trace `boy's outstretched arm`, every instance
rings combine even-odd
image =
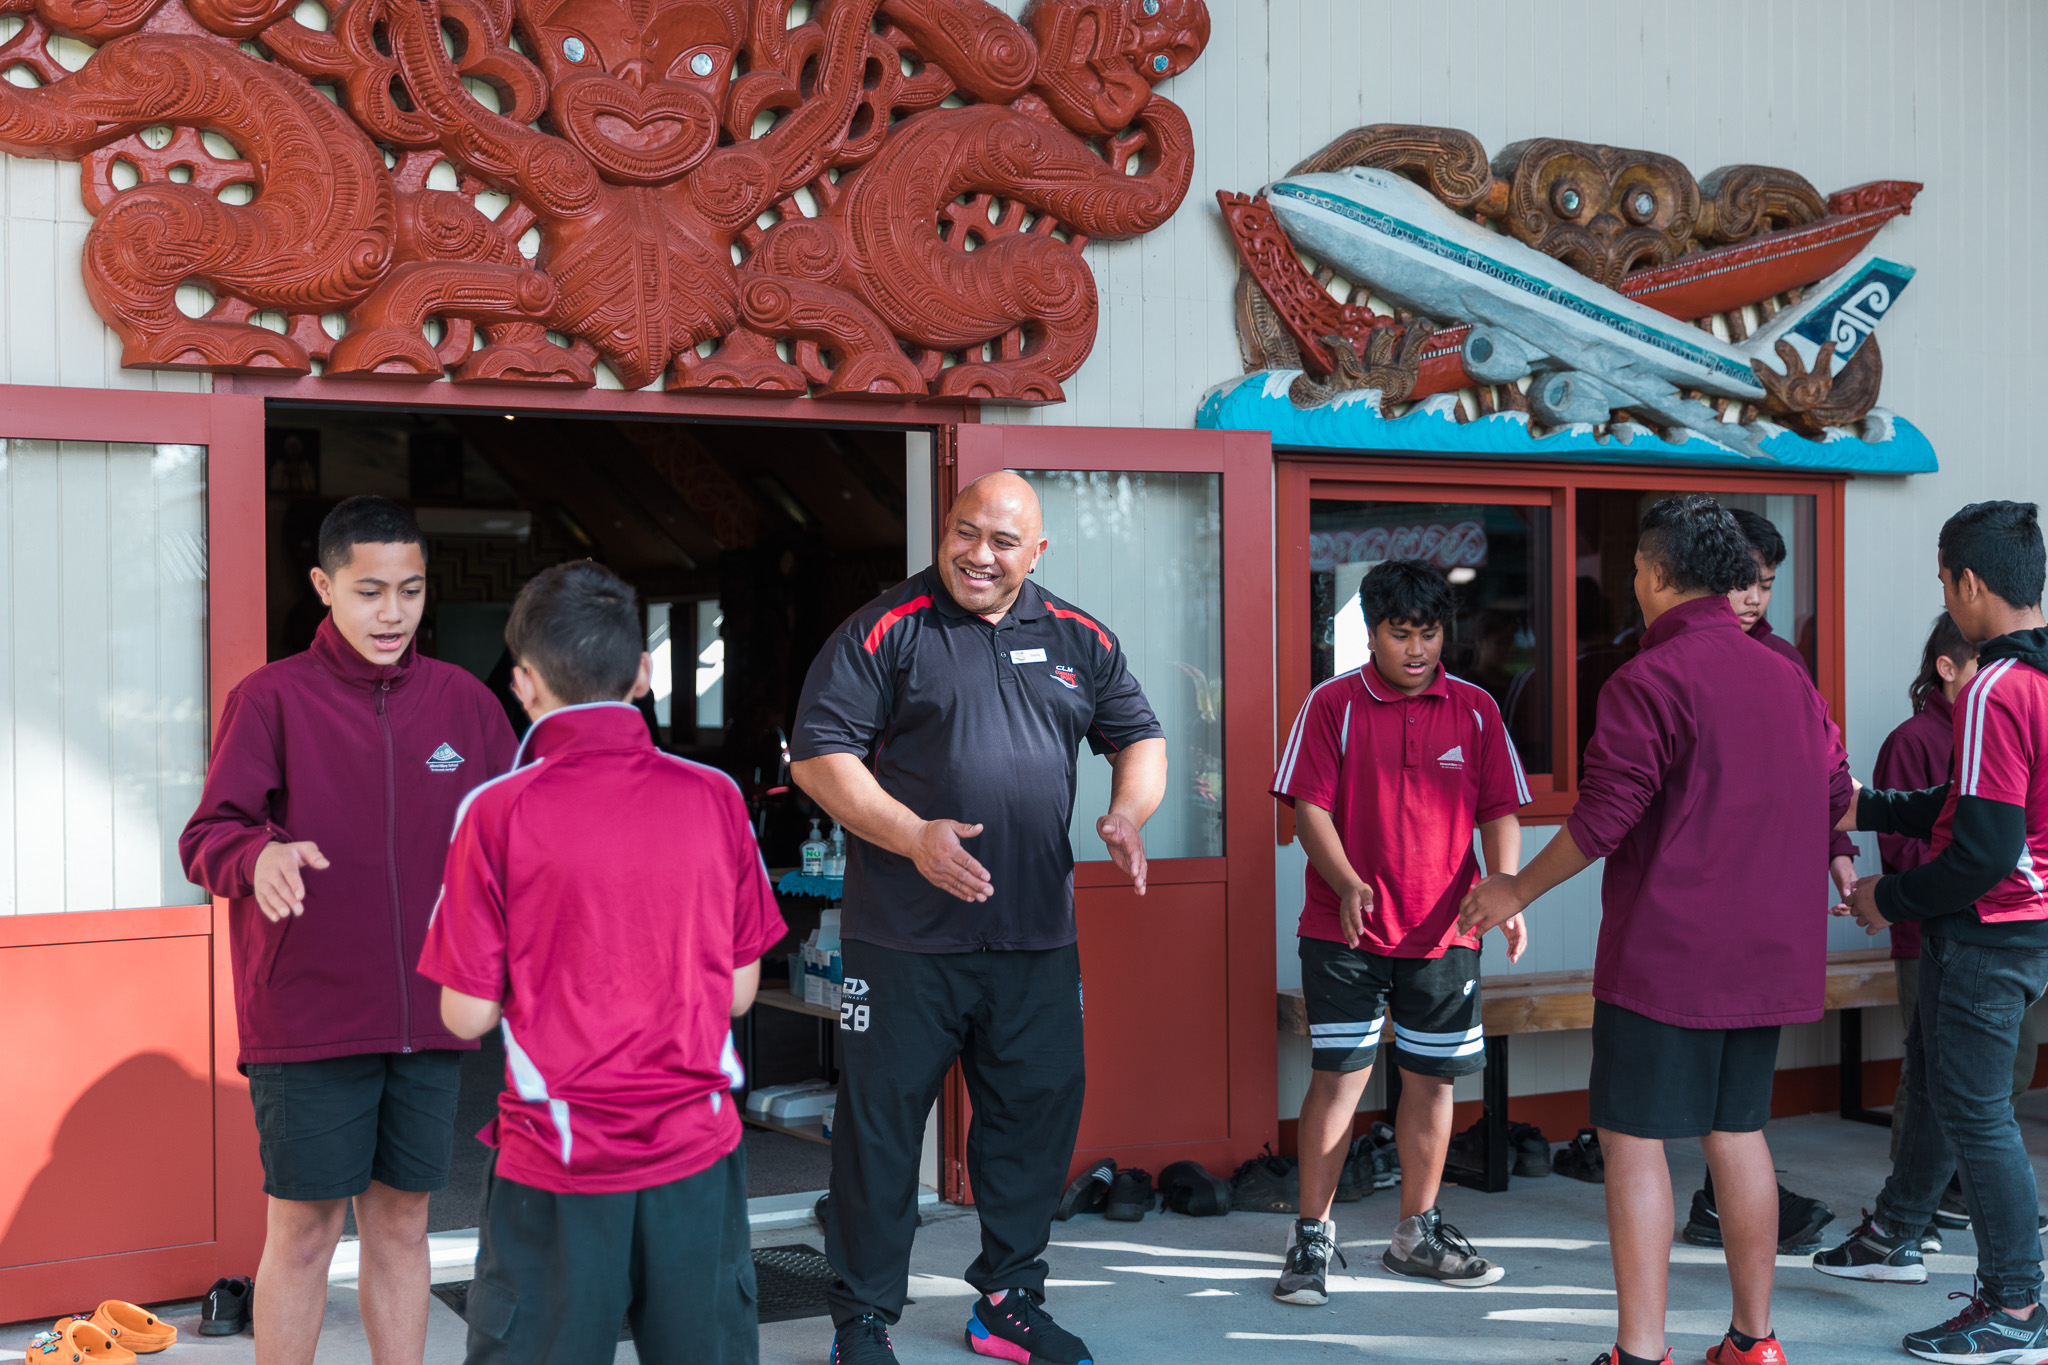
[[[501,1002],[481,999],[443,986],[440,1009],[443,1025],[454,1035],[465,1040],[475,1040],[499,1025],[502,1012]]]
[[[1374,890],[1354,869],[1343,847],[1329,811],[1305,799],[1296,799],[1294,803],[1298,830],[1306,853],[1318,873],[1339,897],[1339,923],[1347,947],[1356,948],[1362,936],[1363,918],[1374,907]]]
[[[1462,932],[1483,932],[1519,916],[1533,900],[1589,867],[1594,860],[1580,850],[1569,825],[1563,825],[1537,855],[1525,871],[1490,875],[1469,893],[1462,902],[1459,927]]]

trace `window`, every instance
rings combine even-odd
[[[1444,648],[1446,670],[1487,690],[1499,705],[1537,798],[1524,817],[1560,819],[1572,806],[1579,757],[1593,726],[1600,687],[1635,652],[1642,625],[1632,585],[1636,525],[1649,503],[1678,491],[1701,491],[1771,519],[1787,544],[1765,619],[1777,634],[1794,644],[1841,719],[1841,480],[1738,470],[1490,467],[1281,454],[1278,475],[1278,721],[1282,738],[1312,686],[1367,660],[1366,630],[1357,598],[1359,580],[1372,565],[1390,559],[1423,558],[1446,570],[1460,599]]]

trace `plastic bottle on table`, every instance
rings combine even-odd
[[[819,827],[819,820],[812,819],[809,837],[800,847],[801,871],[804,876],[824,876],[825,861],[830,848],[822,838]]]
[[[824,865],[824,875],[830,878],[843,878],[846,870],[846,855],[845,830],[835,821],[829,836],[827,852]]]

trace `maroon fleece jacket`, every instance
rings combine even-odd
[[[1617,671],[1599,694],[1597,727],[1586,749],[1578,801],[1566,827],[1583,854],[1606,859],[1593,991],[1595,998],[1679,1027],[1722,1029],[1816,1021],[1822,1016],[1827,923],[1824,869],[1831,828],[1850,805],[1852,785],[1840,739],[1809,677],[1745,634],[1724,596],[1686,601],[1661,615],[1644,634],[1641,651]]]
[[[200,802],[179,842],[188,878],[230,901],[231,951],[242,1065],[358,1054],[473,1047],[445,1031],[439,1019],[439,987],[416,972],[458,807],[468,791],[510,768],[516,741],[497,698],[464,669],[407,651],[396,665],[373,665],[344,640],[328,618],[308,651],[261,667],[235,687],[225,704]],[[304,870],[304,913],[272,924],[252,897],[255,863],[267,843],[316,842],[331,867]]]
[[[1769,619],[1760,619],[1749,633],[1751,638],[1765,645],[1792,663],[1812,682],[1805,657],[1794,643],[1774,632]],[[1853,860],[1860,855],[1858,846],[1847,832],[1835,831],[1830,836],[1829,858],[1847,857]]]

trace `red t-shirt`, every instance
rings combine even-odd
[[[1296,722],[1269,790],[1290,805],[1299,799],[1328,810],[1353,869],[1374,889],[1374,905],[1365,919],[1360,948],[1386,957],[1435,958],[1451,946],[1477,947],[1478,939],[1455,933],[1460,902],[1480,876],[1472,839],[1475,826],[1511,813],[1531,799],[1521,766],[1492,695],[1439,669],[1429,687],[1412,698],[1391,687],[1370,662],[1313,689]],[[1305,900],[1298,931],[1301,936],[1341,942],[1338,896],[1311,864],[1305,875]]]
[[[1976,914],[1983,923],[2048,919],[2048,757],[2041,737],[2048,734],[2048,675],[2017,659],[2002,658],[1981,668],[1957,698],[1953,776],[1946,801],[1935,826],[1932,850],[1936,857],[1951,843],[1955,805],[1961,795],[2021,806],[2025,810],[2026,840],[2016,869],[1976,903]]]
[[[742,1082],[729,1020],[733,971],[758,958],[786,932],[738,788],[723,772],[665,754],[653,746],[640,711],[624,703],[601,703],[549,711],[528,733],[513,771],[475,790],[458,813],[442,890],[419,966],[422,975],[464,994],[502,1002],[508,1077],[497,1120],[478,1137],[499,1148],[498,1171],[509,1179],[558,1193],[595,1194],[646,1189],[696,1174],[726,1156],[740,1142],[740,1116],[729,1092]]]

